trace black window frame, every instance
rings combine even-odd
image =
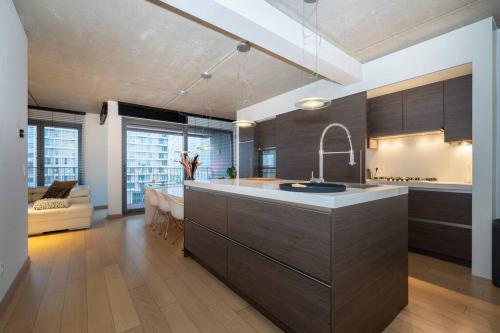
[[[37,187],[44,187],[45,185],[45,135],[45,127],[52,127],[76,129],[78,132],[78,184],[80,185],[84,184],[83,152],[83,125],[78,123],[71,123],[56,121],[50,121],[34,119],[28,119],[28,126],[36,126],[37,140],[36,146],[37,146],[36,162],[37,170]]]

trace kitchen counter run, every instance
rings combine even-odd
[[[297,204],[332,209],[349,206],[372,201],[382,199],[403,195],[408,193],[408,187],[396,185],[382,185],[374,187],[361,188],[350,187],[348,183],[346,192],[330,193],[308,193],[283,191],[279,189],[279,183],[294,182],[289,180],[271,181],[254,181],[242,179],[220,179],[222,180],[198,181],[184,181],[185,186],[234,194]]]

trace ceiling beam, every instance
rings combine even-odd
[[[362,81],[362,64],[331,43],[323,39],[314,33],[263,0],[175,0],[159,0],[167,5],[238,37],[262,48],[304,68],[314,72],[332,81],[345,85]],[[316,59],[316,48],[318,44],[318,55]],[[304,40],[303,35],[309,36]]]

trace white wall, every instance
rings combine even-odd
[[[27,147],[26,138],[22,139],[18,137],[18,129],[27,129],[27,39],[14,6],[11,0],[2,0],[0,5],[0,143],[0,264],[4,264],[4,273],[0,277],[0,301],[4,296],[13,280],[27,258],[27,191],[23,169],[27,159]]]
[[[84,144],[85,183],[90,186],[92,195],[92,201],[95,206],[106,206],[108,198],[107,189],[108,191],[107,175],[107,130],[106,125],[99,125],[100,119],[99,114],[87,113],[85,117],[84,130],[83,136]]]
[[[366,167],[373,171],[378,168],[377,176],[425,177],[436,177],[439,181],[446,182],[471,183],[472,177],[472,145],[468,144],[448,143],[444,142],[444,133],[435,133],[437,134],[417,135],[393,138],[378,139],[378,149],[368,149],[366,153]]]
[[[108,214],[113,215],[122,214],[122,121],[121,116],[118,115],[118,103],[115,101],[108,101],[108,114],[105,125],[107,129],[107,172]]]
[[[275,97],[238,111],[237,118],[256,121],[294,110],[294,102],[308,93],[333,99],[395,83],[467,63],[472,63],[473,73],[473,181],[472,270],[474,275],[491,278],[491,223],[496,206],[495,197],[496,155],[495,144],[496,140],[495,97],[494,84],[495,80],[494,69],[495,38],[493,18],[488,18],[467,26],[363,64],[363,81],[350,85],[343,86],[322,80],[309,85]]]
[[[500,153],[497,152],[500,150],[500,28],[496,32],[496,61],[495,65],[496,73],[496,83],[495,81],[496,89],[496,98],[495,98],[497,114],[496,113],[497,129],[496,133],[497,137],[495,152],[496,150],[496,192],[495,203],[496,209],[496,218],[500,218]]]

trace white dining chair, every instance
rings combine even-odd
[[[183,231],[184,211],[184,206],[183,202],[182,202],[171,195],[168,195],[168,198],[170,206],[170,211],[172,220],[179,229],[181,233]],[[181,235],[179,232],[179,236],[171,243],[174,244],[178,240]],[[165,239],[167,239],[168,231],[168,227],[165,233]]]
[[[159,210],[159,198],[154,189],[147,189],[149,190],[145,191],[145,195],[147,195],[147,200],[153,211],[153,214],[151,218],[150,225],[153,229],[155,229],[155,225],[157,222]]]
[[[156,193],[158,197],[159,203],[159,220],[163,218],[163,219],[166,223],[166,232],[168,232],[169,225],[171,221],[170,206],[170,202],[167,195],[161,192],[162,191],[157,191]],[[162,229],[162,224],[161,223],[159,232],[161,235]]]

